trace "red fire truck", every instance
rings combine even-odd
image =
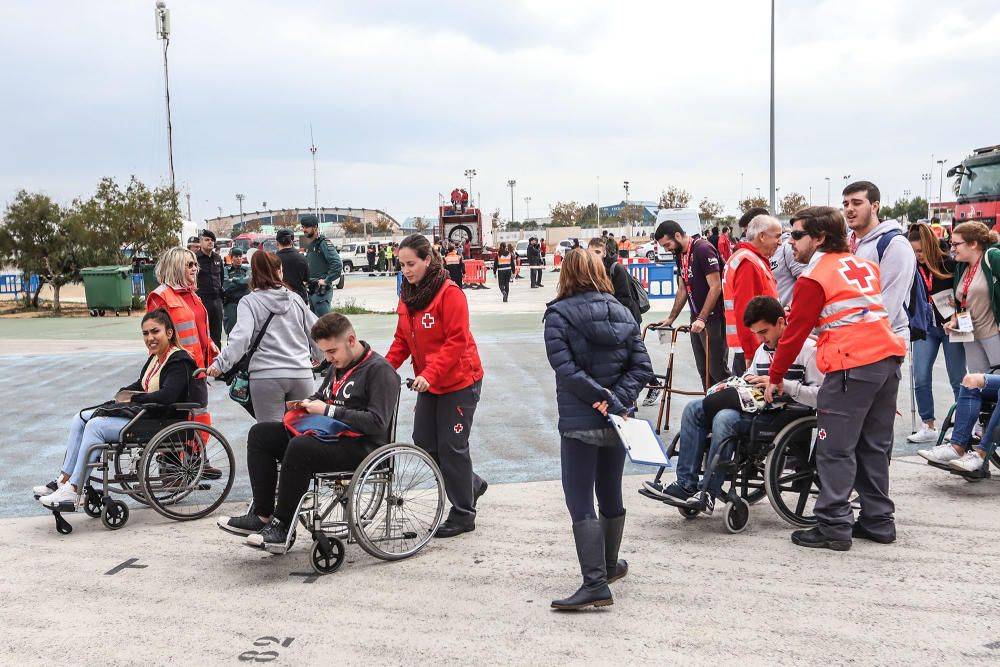
[[[493,255],[492,250],[483,243],[482,217],[480,208],[468,207],[463,213],[460,208],[452,205],[439,205],[439,223],[437,233],[440,240],[445,244],[452,243],[461,251],[467,241],[471,244],[471,259],[491,261]]]
[[[959,176],[959,182],[956,210],[954,216],[954,224],[972,220],[981,221],[989,227],[1000,231],[1000,144],[977,149],[959,165],[948,170],[947,177]]]

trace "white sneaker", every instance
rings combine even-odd
[[[975,472],[982,468],[984,460],[974,449],[970,449],[965,455],[949,463],[950,468],[970,473]]]
[[[74,490],[72,485],[67,483],[60,487],[55,491],[50,494],[40,498],[40,503],[47,507],[53,507],[62,504],[76,504],[78,497],[78,493]]]
[[[917,432],[907,436],[907,441],[914,443],[921,443],[936,442],[939,436],[939,432],[937,429],[928,427],[925,423]]]
[[[53,480],[44,485],[32,487],[32,491],[33,495],[39,498],[46,496],[54,492],[66,484],[64,483],[60,483],[56,480]]]
[[[917,454],[931,462],[944,465],[962,457],[955,450],[950,443],[943,443],[930,449],[918,450]]]

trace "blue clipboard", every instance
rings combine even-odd
[[[648,420],[633,417],[626,420],[616,415],[609,414],[608,419],[614,428],[625,449],[630,460],[636,464],[647,465],[659,467],[672,467],[666,456],[664,445],[653,426]]]

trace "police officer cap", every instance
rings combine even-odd
[[[302,217],[300,225],[303,227],[318,227],[318,221],[316,215],[306,215]]]
[[[282,229],[277,231],[276,236],[276,241],[282,245],[286,245],[291,244],[294,238],[294,235],[292,231],[287,229]]]
[[[235,247],[230,250],[230,255],[236,257],[242,257],[244,253],[242,249],[237,247]]]
[[[197,244],[200,242],[200,238],[197,236],[188,237],[187,244]]]
[[[201,238],[209,238],[214,241],[217,239],[215,233],[207,229],[201,230]]]

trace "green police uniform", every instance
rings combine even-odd
[[[227,266],[224,273],[223,292],[223,326],[227,336],[236,323],[238,302],[250,292],[248,283],[250,274],[247,264],[238,267]]]
[[[309,284],[310,306],[312,310],[318,317],[330,312],[331,292],[336,286],[342,275],[342,261],[332,241],[319,234],[307,247],[306,256],[309,272]],[[327,284],[321,288],[316,282],[322,278]]]

